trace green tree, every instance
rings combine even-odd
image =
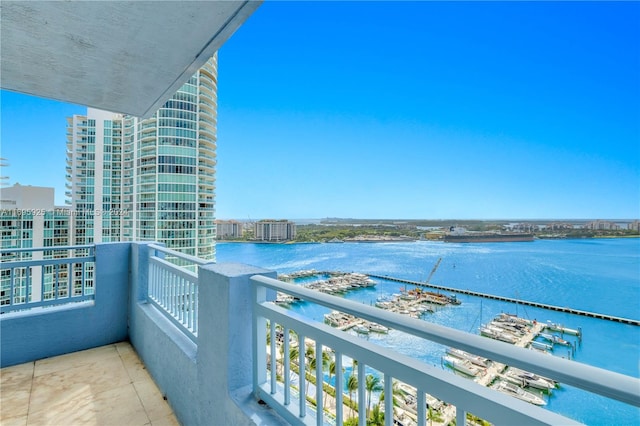
[[[373,392],[381,392],[383,389],[381,383],[380,378],[371,374],[367,374],[365,382],[365,387],[367,394],[367,406],[366,415],[368,419],[371,407],[371,397]]]
[[[384,422],[385,414],[380,408],[380,404],[374,404],[372,411],[371,409],[371,414],[367,422],[367,426],[384,426]]]
[[[358,389],[358,379],[357,375],[353,369],[347,381],[347,389],[349,393],[349,398],[352,403],[350,406],[350,410],[352,416],[353,414],[353,395]]]
[[[336,372],[336,365],[334,357],[334,355],[331,355],[331,359],[329,363],[328,372],[328,382],[330,385],[332,377],[335,376]],[[326,407],[326,400],[327,394],[325,394],[325,399],[324,404]],[[340,390],[336,389],[336,392],[342,392],[341,388]],[[344,373],[344,369],[343,367],[343,371]]]

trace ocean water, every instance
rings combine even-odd
[[[519,243],[484,243],[462,244],[420,241],[397,243],[285,244],[217,243],[217,261],[246,263],[284,273],[306,269],[362,272],[424,282],[439,259],[443,259],[429,282],[449,287],[470,290],[640,320],[640,239],[619,239],[541,240]],[[640,327],[459,294],[462,305],[445,307],[422,317],[427,321],[477,334],[479,326],[501,312],[515,313],[526,318],[560,323],[570,328],[581,328],[583,332],[582,342],[565,334],[565,339],[576,342],[576,353],[557,347],[553,353],[557,356],[570,357],[576,361],[635,377],[640,377]],[[564,385],[548,398],[546,408],[587,424],[600,425],[640,425],[639,409]],[[393,331],[385,336],[370,335],[370,340],[439,366],[444,347]],[[378,279],[375,287],[349,293],[344,297],[372,305],[378,297],[399,292],[403,284]],[[304,303],[291,308],[298,312],[320,322],[329,310],[312,304]]]

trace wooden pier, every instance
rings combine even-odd
[[[430,284],[387,276],[372,274],[368,274],[370,277],[392,281],[418,286],[456,293],[463,294],[490,299],[503,301],[522,305],[535,307],[557,311],[583,316],[595,318],[622,323],[636,326],[640,326],[640,320],[626,318],[591,312],[541,303],[478,292],[469,290],[458,289],[429,283]]]

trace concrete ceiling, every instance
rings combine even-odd
[[[260,1],[13,1],[1,0],[0,5],[0,55],[1,63],[0,86],[4,89],[110,111],[146,117],[151,115],[197,71],[259,6]]]

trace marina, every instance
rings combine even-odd
[[[584,239],[580,240],[540,240],[530,243],[462,245],[423,241],[411,243],[375,244],[295,244],[285,245],[219,244],[218,254],[223,261],[232,261],[240,257],[249,259],[249,263],[284,273],[303,269],[321,271],[360,271],[377,281],[376,287],[343,293],[340,297],[373,306],[379,297],[390,299],[402,289],[425,283],[425,264],[432,265],[442,256],[443,261],[434,278],[437,283],[448,283],[448,287],[435,285],[420,286],[423,290],[457,295],[462,305],[434,305],[436,312],[423,314],[422,318],[429,322],[466,332],[479,333],[479,327],[503,312],[510,312],[529,319],[538,319],[538,326],[554,324],[564,326],[566,331],[546,329],[542,332],[555,334],[577,345],[574,357],[573,348],[549,342],[539,337],[531,341],[529,350],[544,350],[547,356],[570,357],[578,362],[605,368],[637,378],[640,328],[621,321],[604,321],[596,315],[579,317],[560,310],[551,310],[495,298],[476,297],[448,290],[457,288],[470,290],[480,294],[514,294],[513,300],[535,300],[551,306],[569,306],[583,311],[600,312],[609,316],[637,319],[639,292],[637,269],[639,241],[631,239]],[[636,424],[639,412],[636,408],[601,397],[593,397],[570,386],[564,386],[557,391],[553,390],[545,409],[568,416],[583,423],[597,425],[620,424]],[[360,336],[383,346],[389,346],[433,366],[439,366],[446,347],[403,336],[396,330],[390,330],[387,334],[371,333]],[[298,314],[319,322],[330,311],[307,303],[295,303],[287,307]],[[582,329],[583,344],[565,328]],[[441,414],[442,420],[433,419],[433,424],[442,424],[446,416]],[[447,414],[452,407],[445,404],[442,410]],[[396,281],[384,279],[390,276],[405,279]],[[429,404],[437,417],[436,405]],[[405,410],[408,425],[411,414]],[[314,277],[300,279],[301,283]]]
[[[313,270],[307,270],[299,271],[287,274],[282,274],[277,277],[281,280],[295,283],[297,279],[304,278],[319,278],[302,284],[306,288],[333,295],[343,294],[350,291],[375,286],[376,283],[366,275],[361,273],[327,272],[320,272]],[[298,302],[298,300],[289,295],[278,293],[276,299],[276,303],[281,304],[290,304]],[[327,279],[319,279],[320,277],[327,277]]]

